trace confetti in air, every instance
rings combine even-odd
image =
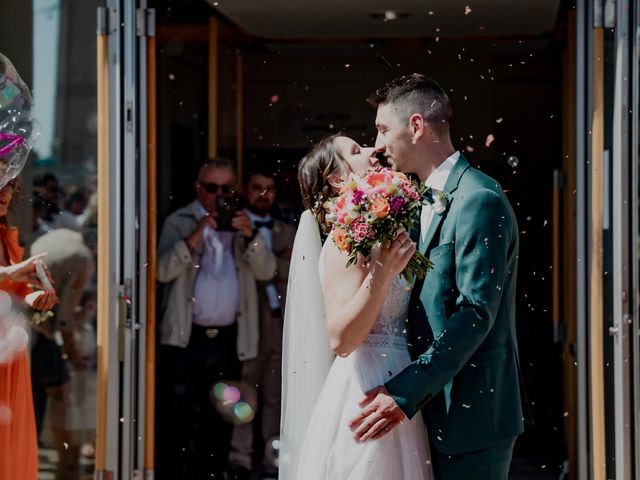
[[[495,138],[493,135],[494,134],[489,134],[486,139],[485,141],[485,145],[486,147],[490,147],[493,142],[494,142]]]

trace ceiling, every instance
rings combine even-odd
[[[271,39],[319,39],[338,38],[343,39],[409,37],[469,37],[528,36],[544,34],[553,30],[561,0],[239,0],[207,0],[210,5],[250,35]],[[371,13],[382,17],[387,10],[392,10],[400,14],[396,20],[386,21],[370,18]],[[408,18],[402,18],[402,14],[408,14]]]

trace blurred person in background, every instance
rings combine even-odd
[[[60,206],[64,197],[64,192],[57,177],[52,172],[47,172],[40,177],[36,177],[33,182],[34,186],[41,192],[41,196],[45,207],[45,213],[42,218],[48,223],[51,224],[56,216],[60,213]]]
[[[161,343],[159,363],[157,450],[157,478],[193,480],[221,477],[228,465],[229,445],[233,428],[231,421],[215,409],[212,392],[219,386],[227,390],[226,380],[239,380],[241,362],[258,356],[258,296],[256,281],[272,280],[276,269],[276,259],[262,237],[258,235],[246,213],[240,210],[219,209],[219,201],[233,202],[237,195],[237,179],[233,164],[227,159],[212,159],[201,167],[194,185],[197,199],[169,215],[164,222],[158,245],[157,280],[164,285],[159,338]],[[220,212],[226,212],[225,223]]]
[[[247,177],[244,187],[244,194],[246,205],[245,211],[252,223],[253,227],[276,257],[277,265],[274,280],[257,282],[259,307],[259,322],[257,335],[259,339],[258,355],[254,358],[243,362],[242,371],[242,381],[257,388],[260,394],[261,404],[261,434],[264,444],[277,439],[280,429],[281,379],[283,316],[288,275],[295,230],[294,226],[273,218],[271,214],[276,201],[276,183],[275,172],[267,168],[255,168]],[[230,462],[231,467],[227,474],[227,479],[249,479],[253,468],[253,453],[255,422],[235,426],[231,444]],[[276,475],[276,469],[271,460],[260,457],[259,461],[263,475]]]
[[[80,231],[85,222],[87,209],[89,202],[89,196],[85,187],[79,186],[73,186],[68,189],[66,197],[63,203],[63,207],[58,214],[54,216],[52,223],[52,228],[64,228],[76,231]]]
[[[31,196],[32,214],[32,224],[31,239],[32,241],[44,234],[52,230],[50,224],[45,220],[48,214],[45,200],[43,199],[42,190],[34,189]]]
[[[84,292],[94,271],[94,259],[80,232],[59,228],[40,236],[31,246],[31,254],[36,255],[46,252],[45,262],[55,283],[60,301],[54,310],[54,315],[36,327],[31,355],[34,401],[39,434],[41,432],[48,398],[51,397],[51,424],[56,449],[58,453],[57,480],[72,480],[78,478],[79,454],[82,444],[90,440],[84,433],[93,429],[93,420],[84,417],[94,409],[83,408],[88,400],[95,402],[91,380],[88,368],[93,352],[89,346],[95,344],[93,330],[87,327],[81,304]]]

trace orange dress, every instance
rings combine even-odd
[[[0,431],[0,480],[36,480],[38,473],[38,450],[30,371],[28,357],[28,351],[24,350],[8,363],[0,363]],[[0,241],[12,264],[22,261],[24,252],[18,241],[18,233],[16,229],[0,224]],[[23,298],[30,290],[25,283],[8,280],[0,281],[0,289],[14,296]]]

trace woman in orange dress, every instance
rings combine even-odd
[[[16,324],[4,308],[0,307],[0,341],[4,341],[3,355],[0,355],[0,480],[36,480],[38,472],[38,450],[30,374],[29,370],[26,325]],[[0,289],[11,296],[14,304],[24,302],[25,296],[31,292],[29,284],[40,286],[36,273],[37,258],[33,257],[22,263],[24,249],[19,245],[17,229],[9,226],[6,216],[14,191],[17,186],[16,181],[11,181],[0,190]],[[58,301],[54,290],[48,290],[31,302],[34,309],[45,311],[53,307]],[[6,301],[6,295],[2,295],[2,299]]]

